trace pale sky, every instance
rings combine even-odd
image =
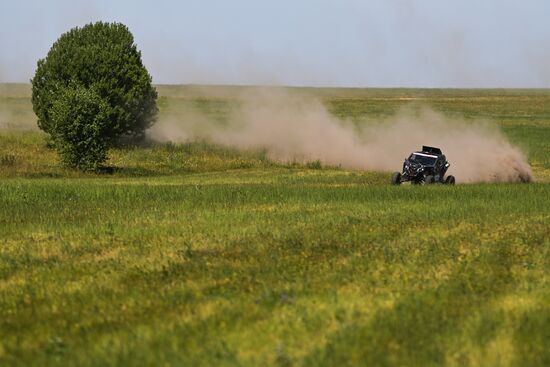
[[[26,82],[33,76],[37,59],[45,57],[53,42],[63,33],[73,27],[100,20],[122,22],[130,28],[155,83],[188,84],[221,84],[376,87],[525,87],[550,88],[550,0],[311,0],[186,0],[180,1],[82,0],[0,0],[0,82]]]

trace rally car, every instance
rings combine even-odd
[[[427,146],[423,146],[421,151],[413,152],[404,162],[402,172],[393,172],[391,180],[392,184],[398,185],[404,182],[411,182],[411,184],[432,184],[437,183],[454,185],[455,181],[455,177],[451,175],[444,177],[450,165],[442,151],[438,148]]]

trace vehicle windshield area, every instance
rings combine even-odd
[[[412,153],[409,158],[410,161],[415,163],[419,163],[423,165],[434,165],[436,161],[436,157],[434,157]]]

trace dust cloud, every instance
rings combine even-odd
[[[424,145],[440,147],[451,164],[448,173],[456,176],[457,182],[467,183],[482,182],[528,182],[533,180],[531,169],[523,153],[511,144],[497,128],[489,123],[466,121],[445,116],[428,108],[418,109],[406,108],[395,115],[378,121],[371,120],[360,123],[334,117],[318,99],[289,92],[281,88],[254,88],[238,95],[238,106],[228,113],[228,120],[224,123],[216,122],[198,109],[189,108],[175,116],[165,116],[149,132],[151,138],[160,141],[184,142],[201,139],[242,149],[265,149],[271,159],[279,161],[308,161],[319,160],[325,165],[338,166],[351,169],[393,171],[400,170],[404,159],[412,151],[419,150]]]
[[[14,119],[14,115],[10,108],[7,106],[0,100],[0,130],[16,129],[20,127],[12,122]]]

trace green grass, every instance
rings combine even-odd
[[[262,151],[239,151],[202,142],[117,149],[111,155],[112,174],[86,174],[65,170],[28,119],[28,94],[23,86],[0,87],[0,105],[21,120],[0,132],[0,365],[46,365],[333,366],[337,365],[416,366],[541,366],[550,364],[550,212],[549,91],[298,89],[321,97],[332,113],[364,123],[367,118],[392,114],[413,97],[445,113],[494,119],[511,140],[524,148],[539,180],[534,184],[489,184],[418,187],[389,187],[387,173],[351,171],[320,166],[317,161],[304,164],[271,162]],[[205,97],[199,87],[160,87],[162,113],[176,113],[192,105],[222,120],[234,103],[232,87],[216,87]],[[19,95],[20,102],[7,101],[11,95]]]

